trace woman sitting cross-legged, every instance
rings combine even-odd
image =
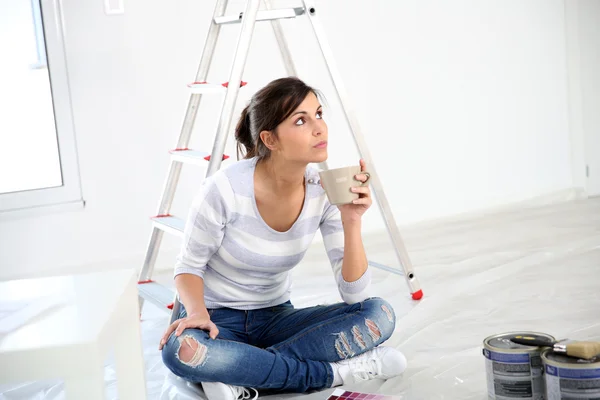
[[[318,172],[308,164],[326,161],[328,132],[317,91],[296,78],[288,77],[273,81],[256,93],[242,113],[235,132],[238,145],[246,154],[244,159],[218,171],[204,181],[188,215],[181,249],[175,268],[175,284],[182,305],[179,317],[166,331],[160,343],[164,363],[176,375],[188,381],[201,383],[209,400],[231,400],[247,398],[259,390],[283,392],[303,392],[323,389],[369,379],[387,379],[401,374],[407,366],[405,356],[394,348],[378,346],[389,338],[394,331],[396,318],[392,306],[381,298],[369,297],[370,273],[361,237],[361,218],[372,202],[368,185],[353,189],[360,197],[352,204],[332,206],[319,182]],[[290,302],[291,270],[301,261],[318,229],[321,233],[343,303],[296,309]],[[367,180],[366,174],[358,174],[355,179],[362,182]],[[364,161],[360,159],[361,170],[366,171]]]

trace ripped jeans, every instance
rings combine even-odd
[[[220,330],[216,340],[210,339],[207,332],[199,329],[185,329],[179,338],[171,334],[162,351],[163,362],[176,375],[190,382],[221,382],[232,385],[279,392],[304,392],[332,387],[333,371],[330,363],[358,355],[372,349],[388,339],[394,331],[396,318],[392,306],[381,298],[371,298],[362,302],[350,305],[345,303],[296,309],[289,301],[277,306],[248,311],[225,308],[208,309],[211,319]],[[192,357],[184,361],[179,358],[180,347],[192,344],[196,350]],[[187,315],[182,306],[181,319]]]

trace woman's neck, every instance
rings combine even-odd
[[[256,166],[260,177],[267,188],[276,193],[284,194],[296,191],[304,185],[304,178],[306,169],[306,165],[292,163],[286,160],[279,160],[271,156],[269,159],[258,162]]]

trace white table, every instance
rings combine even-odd
[[[67,400],[105,400],[104,363],[110,349],[114,347],[119,395],[119,399],[134,400],[146,398],[145,371],[142,352],[138,302],[137,277],[134,270],[120,270],[96,273],[0,282],[0,382],[4,383],[53,379],[64,379]]]

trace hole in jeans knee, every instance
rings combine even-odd
[[[355,353],[352,349],[349,341],[345,333],[341,332],[342,333],[337,334],[338,337],[335,342],[335,347],[338,355],[341,359],[345,359],[351,357],[355,355]]]
[[[384,304],[384,305],[381,306],[382,311],[383,310],[387,317],[389,321],[390,322],[394,322],[394,315],[392,311],[388,306]]]
[[[375,322],[371,320],[367,319],[365,321],[365,325],[367,326],[369,333],[370,336],[374,342],[378,341],[381,337],[381,332],[379,328]]]
[[[188,335],[179,338],[180,347],[177,354],[177,357],[182,363],[191,367],[196,367],[202,365],[205,360],[206,360],[207,348],[205,345],[201,344],[194,338],[190,335]]]
[[[362,351],[366,349],[366,344],[361,332],[360,331],[357,325],[352,328],[352,333],[355,341]]]

